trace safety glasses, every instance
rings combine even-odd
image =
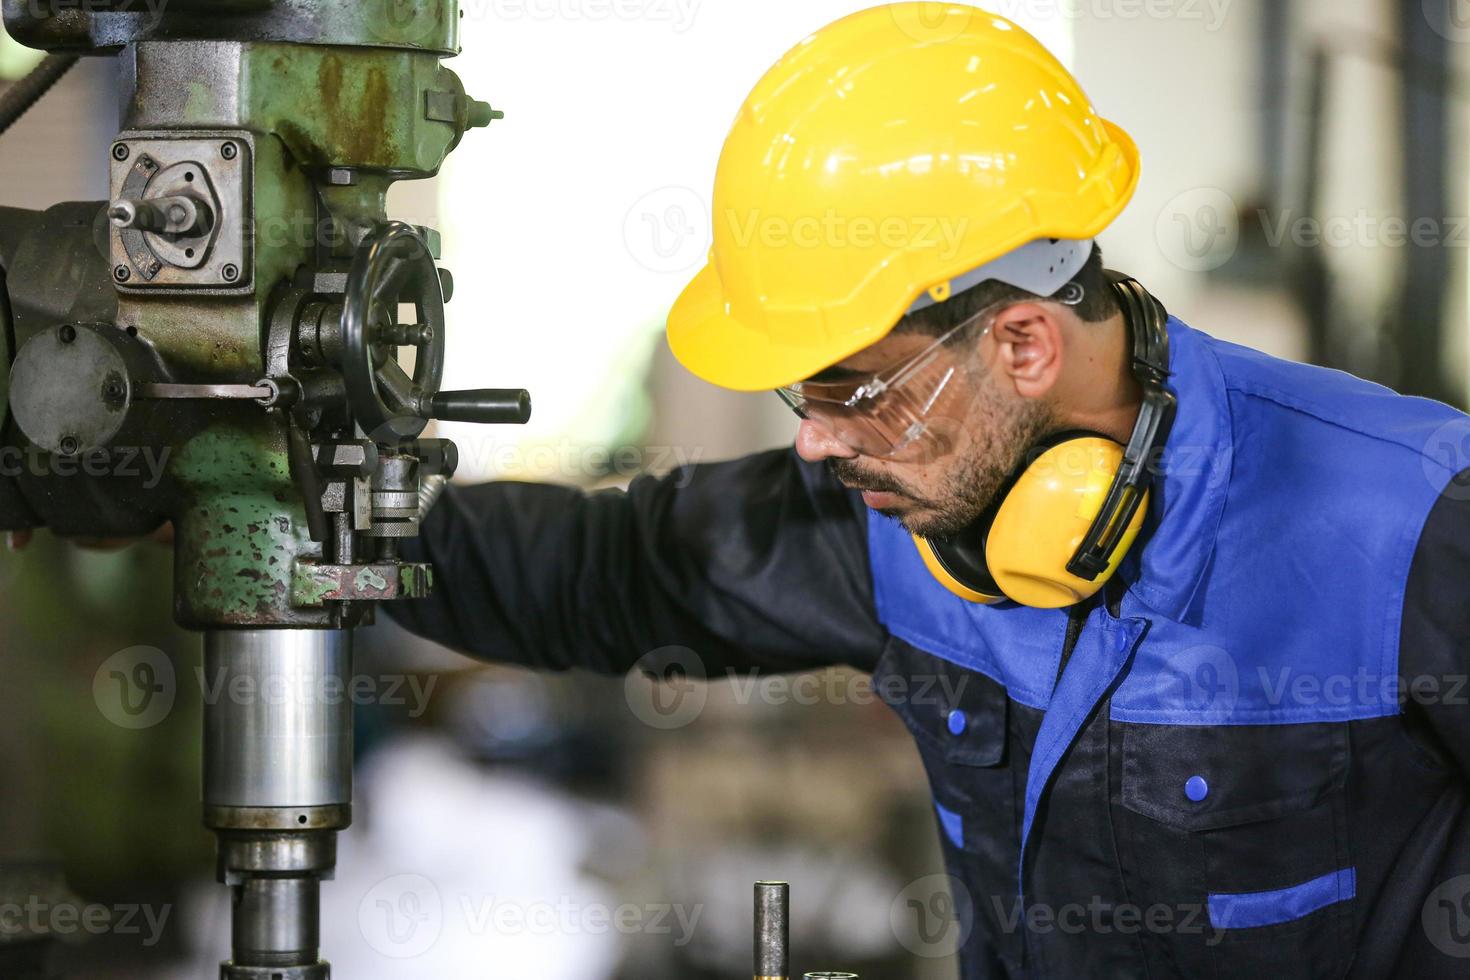
[[[986,308],[942,335],[926,348],[875,375],[830,381],[808,380],[777,389],[777,393],[798,416],[821,425],[851,449],[863,455],[881,458],[896,456],[933,431],[932,413],[946,391],[958,387],[957,377],[965,373],[965,362],[945,354],[945,344],[979,322],[993,317],[994,309]],[[990,319],[973,339],[977,342],[990,332],[994,319]]]

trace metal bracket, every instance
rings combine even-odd
[[[369,564],[334,565],[297,561],[293,568],[291,602],[296,607],[319,607],[331,601],[383,600],[421,598],[430,594],[433,583],[432,566],[424,563],[399,563],[389,562]]]
[[[113,141],[110,157],[110,200],[115,208],[119,202],[179,194],[192,187],[214,213],[208,234],[172,242],[155,232],[109,225],[109,262],[114,283],[120,292],[250,293],[253,289],[250,238],[253,135],[239,130],[210,132],[184,131],[175,133],[126,132]]]

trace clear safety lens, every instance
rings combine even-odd
[[[989,313],[988,309],[953,328],[925,349],[881,373],[855,379],[828,382],[804,381],[776,390],[797,415],[820,424],[851,449],[868,456],[887,457],[898,454],[930,431],[934,408],[946,391],[959,383],[956,376],[963,373],[963,361],[945,354],[945,343]],[[974,338],[976,342],[989,332],[990,324]]]

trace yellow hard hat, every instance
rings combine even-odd
[[[738,391],[772,389],[804,379],[883,338],[918,298],[946,299],[950,282],[1038,239],[1090,240],[1123,209],[1138,182],[1138,149],[1124,131],[1098,116],[1073,76],[1036,40],[1004,17],[962,4],[898,3],[851,14],[804,39],[765,74],[742,106],[720,156],[713,196],[713,244],[709,261],[680,295],[668,318],[668,340],[675,355],[694,375]]]

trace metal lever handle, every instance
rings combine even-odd
[[[456,391],[440,391],[429,399],[426,415],[431,418],[448,421],[501,424],[523,424],[529,421],[531,414],[531,400],[529,392],[524,389],[472,389]]]

